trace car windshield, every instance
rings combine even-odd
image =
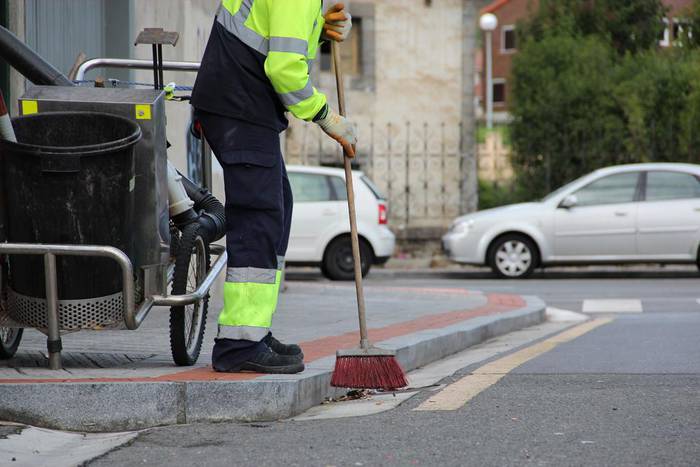
[[[576,183],[580,180],[580,178],[572,181],[564,185],[542,198],[540,201],[544,202],[549,200],[555,197],[563,192]]]

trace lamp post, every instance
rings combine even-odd
[[[493,129],[493,83],[492,70],[493,66],[492,61],[492,33],[498,25],[498,19],[493,13],[485,13],[480,18],[479,22],[481,30],[485,32],[486,58],[486,111],[487,129]]]

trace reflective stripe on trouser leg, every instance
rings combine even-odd
[[[246,268],[228,268],[226,282],[224,286],[224,308],[220,314],[218,322],[219,326],[218,338],[237,339],[256,341],[262,340],[268,333],[277,304],[281,275],[281,270],[264,269],[248,267]]]

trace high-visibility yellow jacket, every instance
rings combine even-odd
[[[324,21],[322,13],[322,0],[222,0],[193,93],[192,105],[203,110],[249,121],[280,130],[287,126],[284,111],[289,111],[298,118],[311,121],[326,104],[326,96],[314,88],[309,77],[309,61],[316,57]]]

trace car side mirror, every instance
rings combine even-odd
[[[578,200],[576,196],[577,195],[567,195],[561,202],[559,206],[560,207],[566,209],[570,209],[574,207],[578,204]]]

